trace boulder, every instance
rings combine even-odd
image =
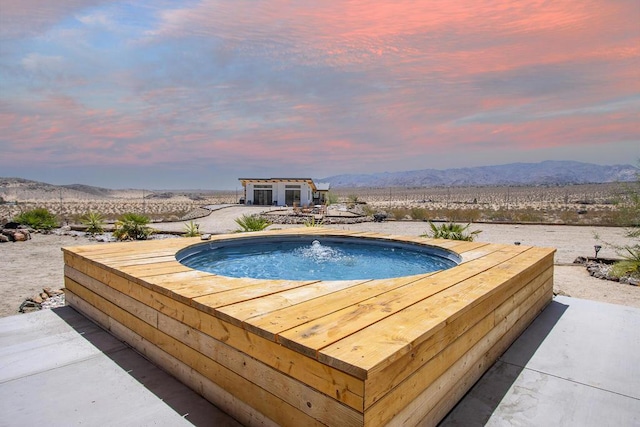
[[[30,237],[30,236],[28,232],[18,231],[13,234],[13,240],[17,242],[22,241],[27,241]]]

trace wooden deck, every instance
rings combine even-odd
[[[64,248],[66,296],[68,303],[125,341],[244,424],[249,425],[329,426],[435,425],[519,335],[552,298],[554,249],[403,237],[310,228],[250,233],[251,237],[302,234],[401,240],[442,247],[458,253],[463,261],[456,267],[440,272],[391,279],[339,281],[301,281],[228,278],[190,269],[176,261],[176,252],[201,240],[189,238]],[[213,240],[247,238],[247,234],[213,236]]]

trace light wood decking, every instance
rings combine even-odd
[[[446,271],[392,279],[312,282],[228,278],[193,270],[175,261],[176,252],[201,240],[189,238],[64,248],[66,295],[68,303],[124,340],[245,425],[306,425],[360,426],[436,424],[552,299],[554,249],[392,236],[310,228],[253,233],[250,237],[298,234],[362,237],[408,241],[447,248],[461,255],[462,264]],[[214,236],[213,240],[247,238],[246,234]]]

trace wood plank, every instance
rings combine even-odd
[[[255,358],[272,367],[308,384],[313,387],[355,409],[362,410],[363,404],[364,386],[362,381],[350,375],[330,367],[271,341],[250,333],[242,328],[224,321],[212,315],[184,305],[178,302],[162,307],[160,311]]]
[[[303,425],[322,425],[317,421],[267,391],[202,354],[176,340],[172,337],[156,329],[105,299],[70,280],[72,288],[71,292],[88,302],[99,310],[172,356],[182,361],[236,397],[272,419],[279,424],[292,426]]]
[[[506,320],[501,323],[502,331],[498,328],[494,328],[494,337],[507,330],[486,353],[481,353],[480,357],[461,358],[445,373],[387,424],[388,427],[412,425],[429,426],[435,427],[484,373],[539,314],[551,300],[552,295],[547,288],[547,293],[532,303],[528,309],[515,313],[516,320],[510,327]]]
[[[216,315],[221,318],[230,322],[240,325],[246,320],[255,316],[268,315],[272,312],[283,308],[288,307],[326,295],[335,293],[340,290],[347,289],[362,283],[362,280],[342,280],[338,281],[331,281],[313,282],[306,285],[293,288],[259,298],[224,306],[216,310]]]
[[[331,396],[357,410],[362,410],[364,387],[361,381],[351,376],[324,365],[315,360],[307,358],[272,342],[248,333],[242,329],[227,323],[209,314],[198,311],[194,308],[173,299],[139,286],[135,283],[114,275],[107,273],[106,278],[111,287],[124,292],[145,304],[214,338],[233,346],[268,365],[310,385],[326,394]]]
[[[158,326],[158,312],[150,307],[141,303],[137,300],[102,283],[75,270],[69,268],[65,270],[65,286],[71,282],[71,289],[75,288],[74,284],[80,285],[99,295],[126,311],[147,323],[157,328]]]
[[[478,319],[482,319],[491,314],[494,316],[494,324],[498,324],[505,316],[497,316],[498,311],[508,310],[507,314],[515,308],[513,295],[504,297],[498,295],[486,300],[459,316],[450,318],[447,325],[418,345],[414,347],[404,356],[396,359],[393,363],[378,371],[369,372],[369,376],[365,383],[365,409],[376,402],[423,366],[477,323]],[[525,299],[552,279],[552,268],[548,268],[543,274],[536,277],[521,289],[523,298],[518,300],[518,304],[523,303]]]
[[[115,259],[113,258],[106,259],[101,261],[104,264],[114,268],[130,267],[135,266],[144,266],[150,264],[155,264],[163,262],[176,261],[175,255],[166,255],[164,256],[159,256],[139,258],[135,258],[123,257]]]
[[[159,324],[160,330],[201,353],[212,356],[211,358],[227,368],[248,379],[257,385],[295,407],[299,408],[308,415],[321,422],[328,425],[357,426],[362,424],[362,413],[340,403],[332,398],[309,387],[302,382],[294,379],[240,352],[232,347],[220,342],[201,332],[160,313]]]
[[[409,352],[417,345],[444,327],[452,316],[459,316],[486,298],[493,297],[497,289],[507,287],[516,282],[526,283],[546,269],[552,263],[554,250],[539,248],[532,248],[493,267],[463,281],[458,286],[446,287],[437,294],[420,304],[416,304],[408,307],[387,320],[377,322],[319,351],[319,360],[346,372],[350,372],[359,377],[383,368]],[[433,280],[437,274],[427,280]]]
[[[315,358],[320,350],[337,342],[416,303],[494,267],[498,263],[507,261],[526,250],[519,247],[514,246],[502,249],[485,257],[451,269],[438,272],[424,279],[412,282],[407,285],[341,310],[337,310],[328,315],[292,329],[285,331],[278,335],[278,341],[288,347]],[[337,363],[333,360],[330,351],[322,354],[326,356],[323,362],[345,370],[352,374],[364,379],[366,374],[357,365]],[[352,346],[361,347],[362,343],[351,343]]]
[[[174,260],[172,261],[159,262],[137,266],[130,266],[118,267],[114,268],[128,275],[143,279],[147,277],[168,274],[176,272],[189,271],[192,269],[181,264],[178,261]]]
[[[432,407],[449,392],[460,377],[473,368],[476,361],[480,359],[514,326],[524,313],[530,310],[543,295],[544,286],[540,286],[540,292],[534,293],[534,298],[525,305],[516,307],[512,314],[493,327],[494,313],[489,314],[479,323],[440,353],[382,399],[365,411],[365,425],[383,425],[402,412],[411,402],[418,401],[424,396],[424,401],[419,402],[424,409]],[[414,418],[421,419],[424,414],[418,415],[416,408],[412,406],[411,420],[403,419],[401,421],[410,423]],[[482,329],[475,329],[486,322],[489,326]],[[431,390],[431,394],[425,395],[423,390]],[[491,365],[487,364],[484,369]]]
[[[342,290],[335,292],[269,313],[255,316],[245,320],[244,327],[249,330],[268,339],[275,341],[278,334],[282,332],[354,305],[389,291],[406,285],[416,280],[412,277],[404,277],[402,278],[382,279],[370,280]],[[432,272],[423,277],[431,276]]]
[[[309,285],[318,281],[301,281],[279,280],[260,280],[258,283],[243,287],[204,296],[194,298],[194,307],[211,314],[218,315],[220,306],[222,307],[246,301],[252,301],[285,291]],[[234,324],[241,324],[241,321],[233,320]],[[225,313],[220,313],[223,317]]]

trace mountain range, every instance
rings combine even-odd
[[[465,186],[510,186],[563,185],[636,181],[640,173],[640,168],[629,165],[619,165],[607,166],[569,161],[546,161],[539,163],[515,163],[502,165],[441,170],[429,169],[390,173],[358,174],[344,174],[315,180],[319,182],[331,183],[331,188],[363,188],[414,187]],[[20,178],[0,178],[0,198],[5,201],[25,200],[29,199],[44,200],[76,199],[81,200],[109,199],[170,198],[174,197],[197,200],[218,190],[171,190],[111,189],[80,184],[56,185]]]
[[[344,188],[367,187],[374,188],[397,187],[475,186],[534,185],[561,185],[616,182],[629,182],[637,179],[640,169],[631,165],[601,165],[571,161],[545,161],[538,163],[514,163],[501,165],[437,170],[428,169],[398,172],[390,172],[367,174],[342,174],[321,179],[317,181],[330,183],[332,188]]]

